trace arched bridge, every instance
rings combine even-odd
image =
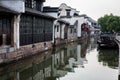
[[[118,38],[120,39],[120,36],[116,33],[101,33],[99,38],[97,42],[99,46],[99,47],[103,47],[110,48],[108,47],[113,48],[119,47],[118,46],[119,41]]]

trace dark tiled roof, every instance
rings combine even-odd
[[[35,15],[40,16],[46,18],[52,19],[55,20],[57,18],[47,15],[46,14],[39,11],[28,8],[26,8],[25,13]]]
[[[72,18],[72,16],[60,16],[60,18]]]
[[[85,14],[83,14],[81,15],[78,16],[81,17],[90,18]]]
[[[70,25],[70,23],[64,20],[60,19],[58,19],[58,22],[64,23]]]
[[[59,11],[59,7],[44,7],[43,10],[43,12],[58,12]]]

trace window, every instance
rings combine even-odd
[[[32,26],[33,19],[32,16],[21,15],[23,16],[21,16],[20,27],[20,45],[24,45],[31,44],[33,43],[32,34],[32,28],[33,24]]]
[[[32,1],[32,8],[36,9],[36,1]]]
[[[61,14],[59,13],[56,15],[59,16]]]
[[[95,22],[94,25],[97,25]]]
[[[36,2],[37,4],[36,0],[26,0],[25,3],[25,7],[36,9]]]
[[[57,32],[59,32],[59,26],[57,24]]]
[[[20,45],[25,45],[41,42],[48,41],[52,40],[52,34],[53,30],[52,32],[53,25],[53,22],[50,20],[42,18],[37,16],[34,16],[26,15],[25,14],[21,16],[20,29]]]
[[[34,9],[40,11],[42,10],[43,2],[44,1],[38,0],[25,0],[25,7]]]
[[[69,17],[70,17],[70,9],[66,9],[66,16]]]
[[[70,14],[70,11],[67,11],[67,15],[69,18]]]
[[[49,33],[47,32],[52,33],[52,29],[53,25],[52,21],[48,20],[45,20],[45,33]]]
[[[53,22],[50,20],[46,19],[44,20],[44,24],[45,36],[45,41],[49,41],[52,40],[53,27]]]
[[[72,27],[70,30],[70,33],[72,33]]]
[[[32,0],[26,0],[25,3],[25,7],[32,8]]]
[[[77,33],[76,29],[74,29],[74,33]]]

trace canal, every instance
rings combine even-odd
[[[0,66],[0,80],[118,80],[118,56],[119,54],[117,49],[103,49],[97,48],[96,41],[94,38],[89,38],[91,39],[87,39],[81,42],[74,42],[67,45],[63,45],[55,48],[55,49],[47,51],[42,53],[38,53],[37,55],[31,56],[26,59],[17,61],[17,62],[15,61],[9,64],[5,64]]]

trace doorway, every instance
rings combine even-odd
[[[12,33],[11,28],[11,22],[12,18],[8,16],[1,16],[0,14],[0,46],[5,45],[11,45],[11,31]]]

